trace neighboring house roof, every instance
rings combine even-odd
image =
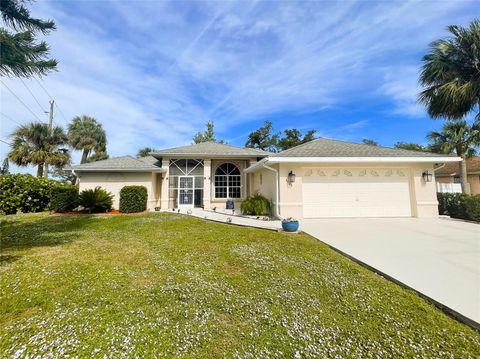
[[[147,172],[164,172],[165,170],[161,168],[161,162],[153,156],[142,157],[138,158],[131,156],[124,156],[120,157],[116,157],[104,160],[93,162],[72,166],[65,170],[73,170],[78,172],[89,171],[114,171]]]
[[[458,163],[447,163],[445,166],[440,168],[435,171],[435,176],[453,176],[458,175],[459,170]],[[466,160],[467,174],[480,174],[480,157],[473,157],[473,158]]]
[[[238,157],[242,158],[245,157],[265,157],[271,154],[270,153],[258,149],[250,148],[243,148],[212,142],[205,142],[196,144],[173,148],[152,152],[151,155],[158,158],[163,156],[170,157],[180,157],[195,156],[200,158],[205,157],[215,158]]]
[[[303,144],[273,155],[270,157],[450,157],[447,155],[437,154],[428,152],[416,151],[393,148],[348,142],[323,138],[319,138]]]

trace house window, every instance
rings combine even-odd
[[[231,163],[224,163],[217,168],[215,172],[214,180],[215,188],[215,198],[241,198],[241,176],[240,171],[237,166]]]
[[[453,181],[453,183],[461,183],[460,177],[458,176],[454,176]]]

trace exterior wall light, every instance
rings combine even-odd
[[[427,170],[422,173],[422,177],[425,183],[426,182],[432,182],[432,177],[433,177],[431,173]]]
[[[292,172],[294,171],[290,171],[288,174],[287,178],[287,182],[291,184],[295,182],[295,179],[296,175]]]

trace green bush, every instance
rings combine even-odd
[[[270,203],[268,199],[263,196],[259,194],[255,194],[255,195],[244,200],[241,205],[241,210],[243,214],[252,215],[270,215]]]
[[[53,189],[51,199],[50,205],[50,209],[56,212],[68,212],[78,206],[79,197],[78,188],[72,185],[62,185],[64,186],[59,186]]]
[[[29,174],[9,174],[0,176],[0,213],[7,214],[14,214],[20,211],[26,213],[43,211],[49,207],[52,191],[53,189],[60,185],[57,181],[34,177]]]
[[[91,213],[103,212],[107,212],[111,210],[113,202],[113,195],[105,190],[98,186],[93,189],[88,189],[81,192],[79,196],[79,204],[86,208],[85,210]]]
[[[437,193],[437,197],[439,202],[439,213],[442,215],[448,215],[453,218],[466,219],[470,218],[466,212],[465,201],[469,196],[465,194],[459,193]]]
[[[119,210],[126,213],[141,212],[145,210],[147,205],[147,196],[148,198],[147,189],[145,186],[135,186],[125,186],[121,189],[120,194],[120,199]]]
[[[474,220],[475,221],[480,222],[480,194],[476,194],[478,195],[468,196],[465,201],[465,210],[468,217],[468,219]]]

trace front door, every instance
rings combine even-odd
[[[178,202],[179,208],[193,208],[194,204],[194,176],[179,176],[179,186],[178,197],[179,195]]]

